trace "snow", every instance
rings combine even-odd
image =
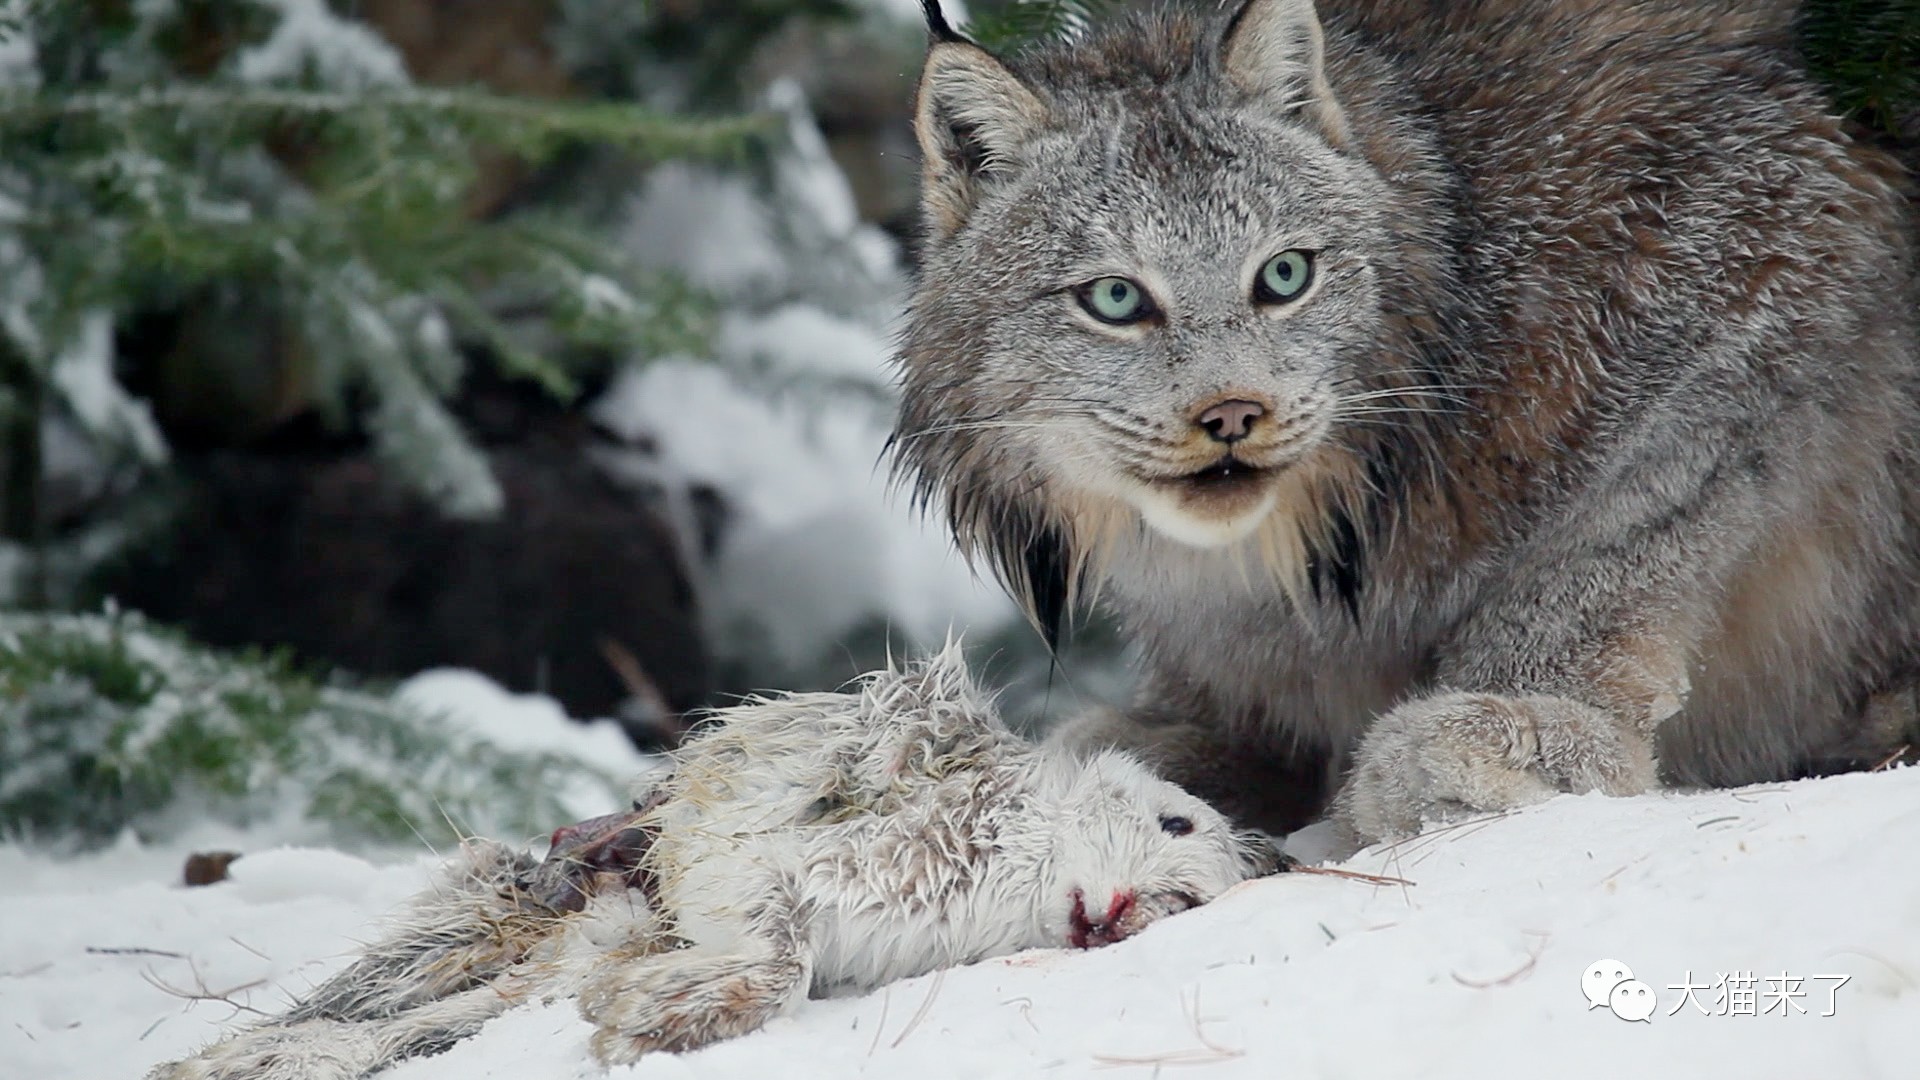
[[[407,85],[408,80],[402,58],[380,35],[369,28],[335,14],[324,0],[253,0],[256,5],[277,10],[280,19],[271,35],[262,43],[239,52],[234,62],[235,75],[243,82],[256,85],[299,81],[311,73],[329,88],[350,90]]]
[[[31,10],[25,0],[0,0],[0,87],[16,91],[34,89],[39,85],[38,48],[32,33]]]
[[[758,1033],[688,1055],[654,1055],[612,1077],[1020,1077],[1181,1074],[1215,1077],[1329,1076],[1511,1077],[1912,1076],[1911,1020],[1920,1006],[1920,865],[1905,854],[1920,827],[1920,768],[1733,790],[1619,799],[1565,796],[1526,811],[1449,827],[1353,858],[1346,869],[1406,878],[1405,887],[1299,873],[1245,884],[1207,907],[1165,921],[1132,940],[1097,952],[1037,951],[910,980],[863,995],[808,1003]],[[239,1005],[270,1010],[342,966],[375,919],[423,883],[433,860],[417,855],[376,863],[315,849],[260,850],[235,861],[230,882],[192,890],[171,884],[186,847],[122,847],[66,863],[20,848],[0,847],[0,1076],[37,1078],[126,1076],[187,1053],[246,1015],[216,1002],[185,1002],[160,985],[229,991]],[[393,1080],[564,1080],[602,1075],[587,1056],[588,1026],[563,1002],[518,1007],[451,1051],[392,1070]],[[1659,1000],[1648,1023],[1624,1022],[1582,996],[1582,972],[1599,959],[1623,961]],[[1756,977],[1755,1015],[1731,1015],[1713,992],[1668,989],[1742,971]]]
[[[588,274],[582,278],[579,285],[582,305],[589,314],[615,315],[633,313],[640,305],[619,283],[602,275]]]
[[[885,16],[919,25],[924,21],[920,6],[921,0],[859,0],[859,6]],[[949,22],[957,27],[963,25],[967,18],[967,6],[960,0],[941,0],[941,7]]]
[[[410,478],[450,517],[477,520],[495,517],[505,509],[505,496],[486,457],[467,438],[461,426],[444,405],[408,373],[403,381],[393,370],[382,369],[382,396],[375,408],[370,426],[376,450],[385,461]]]
[[[954,623],[982,637],[1016,617],[1003,593],[972,575],[939,522],[914,511],[890,487],[881,456],[892,422],[892,336],[906,285],[896,249],[884,233],[859,221],[849,183],[835,165],[795,83],[780,81],[767,90],[767,106],[787,117],[788,139],[765,187],[699,166],[668,163],[652,171],[628,213],[623,246],[646,265],[683,274],[724,301],[713,357],[640,357],[590,409],[595,423],[627,440],[656,444],[660,458],[649,467],[671,488],[710,487],[724,496],[730,515],[724,546],[704,576],[701,598],[710,642],[724,659],[747,663],[751,677],[790,687],[830,668],[829,684],[854,674],[834,645],[864,626],[882,622],[903,646],[935,644]]]
[[[130,395],[114,375],[113,323],[110,311],[95,308],[82,316],[72,338],[54,359],[50,379],[80,424],[101,444],[128,448],[143,463],[159,465],[168,461],[170,452],[147,403]]]
[[[937,641],[951,622],[985,628],[1012,617],[1005,597],[970,574],[937,524],[907,510],[891,492],[879,457],[889,428],[885,412],[873,398],[776,396],[719,366],[688,361],[663,361],[625,374],[596,410],[614,430],[627,425],[655,436],[666,468],[684,483],[704,483],[726,493],[735,518],[702,597],[716,647],[750,647],[783,669],[801,668],[816,659],[824,643],[841,640],[865,619],[880,614],[913,642]],[[788,357],[803,355],[812,347],[804,334],[790,340]]]
[[[675,270],[701,286],[743,291],[754,284],[773,289],[786,273],[786,262],[771,238],[766,208],[761,204],[747,181],[738,175],[684,162],[665,162],[650,170],[628,216],[629,238],[621,245],[645,265]]]
[[[514,694],[480,673],[461,669],[435,669],[412,677],[395,689],[396,700],[442,719],[453,729],[508,751],[530,753],[546,752],[573,759],[604,775],[636,777],[661,766],[661,759],[640,753],[615,721],[603,719],[583,722],[570,719],[555,699],[542,694]],[[569,791],[555,793],[561,803],[580,820],[620,809],[619,805],[609,805],[606,787],[583,773]]]
[[[860,0],[860,7],[913,23],[920,21],[920,0]],[[947,20],[957,27],[966,20],[966,6],[959,0],[941,0],[941,10],[947,13]]]

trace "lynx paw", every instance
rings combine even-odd
[[[1447,694],[1412,702],[1382,717],[1362,740],[1352,773],[1334,804],[1335,821],[1355,845],[1417,834],[1423,821],[1512,808],[1541,801],[1559,792],[1601,791],[1613,795],[1637,794],[1652,789],[1657,778],[1650,745],[1638,736],[1624,735],[1607,713],[1568,699],[1544,696],[1510,697],[1486,694]]]
[[[638,959],[589,985],[579,999],[581,1014],[599,1027],[592,1039],[593,1054],[605,1065],[629,1064],[651,1050],[684,1051],[757,1030],[807,988],[805,974],[799,963],[730,956],[703,955],[692,950]]]

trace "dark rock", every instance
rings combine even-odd
[[[124,558],[99,585],[119,602],[219,646],[290,647],[298,656],[368,675],[402,677],[436,665],[474,668],[514,690],[549,692],[574,716],[620,716],[623,704],[638,698],[628,729],[643,744],[663,739],[662,707],[676,713],[701,705],[709,689],[709,664],[682,542],[656,511],[606,478],[573,447],[526,445],[495,449],[490,458],[508,503],[497,521],[449,521],[366,454],[212,454],[181,464],[186,497],[167,537]]]
[[[184,864],[183,881],[187,887],[196,887],[214,884],[227,879],[230,865],[240,857],[239,853],[223,851],[191,853]]]

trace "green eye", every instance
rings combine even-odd
[[[1273,304],[1294,300],[1304,293],[1312,278],[1312,252],[1298,249],[1292,249],[1273,256],[1262,265],[1256,278],[1254,296],[1255,302]]]
[[[1144,291],[1136,282],[1120,277],[1103,277],[1081,287],[1077,294],[1082,307],[1095,318],[1110,324],[1123,325],[1140,321],[1155,313]]]

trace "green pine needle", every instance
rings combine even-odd
[[[146,838],[161,838],[186,821],[209,817],[236,825],[265,821],[305,825],[340,843],[447,843],[475,833],[508,837],[534,836],[572,818],[555,793],[586,787],[610,807],[620,804],[624,779],[560,754],[509,752],[383,696],[331,684],[298,670],[284,656],[222,653],[200,647],[129,614],[98,616],[0,616],[0,837],[67,846],[101,845],[130,828]]]
[[[389,72],[374,80],[308,65],[271,83],[248,81],[235,55],[189,76],[173,58],[216,31],[245,46],[274,31],[275,8],[250,0],[199,0],[194,5],[55,4],[25,7],[0,1],[14,22],[0,32],[28,35],[30,71],[0,84],[0,308],[9,312],[2,343],[42,379],[101,311],[121,322],[190,305],[212,292],[239,296],[238,309],[278,314],[234,333],[255,335],[255,353],[285,349],[278,332],[297,334],[306,394],[320,404],[366,401],[366,408],[333,410],[335,420],[359,422],[404,477],[457,513],[489,513],[500,501],[483,457],[440,402],[458,388],[466,350],[565,399],[576,392],[572,364],[606,352],[704,351],[710,306],[677,279],[640,269],[584,221],[476,216],[475,189],[512,160],[535,167],[587,151],[616,153],[629,169],[672,158],[743,166],[781,133],[778,117],[674,115],[620,100],[532,100],[475,89],[414,87]],[[367,27],[340,16],[340,31],[376,43]],[[510,295],[519,314],[509,322],[494,307]]]
[[[1871,129],[1890,135],[1902,134],[1904,124],[1920,124],[1920,0],[1807,0],[1800,21],[1801,43],[1809,65],[1828,86],[1842,110]]]
[[[1098,22],[1124,6],[1125,0],[1009,0],[996,4],[982,5],[961,31],[991,52],[1009,52],[1068,35]]]

